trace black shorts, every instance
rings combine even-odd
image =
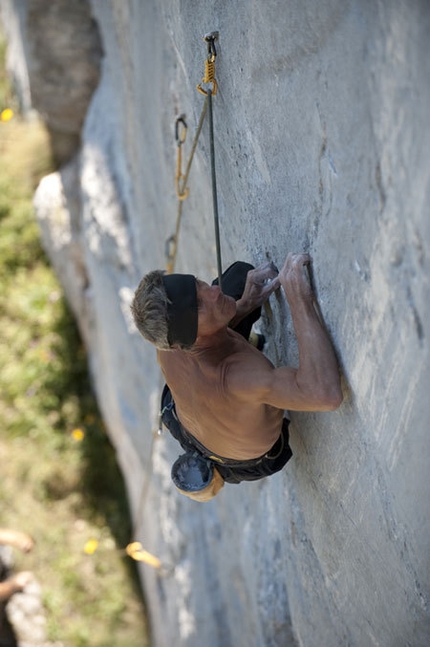
[[[215,454],[206,448],[189,432],[181,424],[176,414],[174,402],[169,388],[165,385],[162,397],[162,409],[161,413],[163,423],[168,429],[172,435],[181,445],[185,452],[197,452],[212,463],[226,482],[236,484],[241,482],[258,480],[276,473],[282,469],[292,456],[292,451],[289,445],[289,435],[288,430],[289,420],[284,418],[280,436],[271,449],[264,455],[256,459],[240,460],[225,458]]]

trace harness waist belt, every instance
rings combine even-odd
[[[223,457],[210,451],[202,444],[182,425],[181,425],[183,433],[188,442],[196,447],[203,456],[218,463],[231,467],[251,467],[259,464],[265,459],[274,459],[278,457],[283,450],[284,442],[284,436],[282,432],[274,445],[262,456],[252,459],[234,459]],[[174,407],[172,412],[173,412],[179,424],[181,424],[176,415]]]

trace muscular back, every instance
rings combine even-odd
[[[273,370],[273,366],[265,356],[229,328],[223,344],[214,348],[185,351],[158,351],[158,361],[175,400],[177,414],[183,426],[211,451],[224,457],[244,460],[260,456],[270,449],[279,437],[282,422],[283,410],[263,403],[255,398],[250,387],[252,383],[252,375]]]

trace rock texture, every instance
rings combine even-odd
[[[36,206],[44,241],[79,320],[88,348],[99,402],[128,484],[138,539],[165,564],[161,572],[142,565],[142,577],[152,623],[153,645],[277,647],[287,646],[424,647],[429,644],[430,542],[429,419],[430,259],[429,254],[430,150],[429,107],[430,103],[430,8],[425,0],[330,1],[242,2],[92,0],[91,7],[103,44],[101,78],[86,115],[80,153],[68,167],[43,181],[36,195]],[[134,332],[127,309],[130,296],[143,272],[164,265],[164,242],[174,230],[176,217],[174,117],[185,111],[190,127],[197,122],[203,100],[194,88],[202,78],[205,49],[201,36],[214,28],[220,31],[217,64],[219,92],[214,101],[219,199],[224,267],[238,257],[256,264],[268,258],[280,264],[288,251],[310,251],[314,280],[323,315],[336,347],[344,376],[345,402],[339,411],[322,414],[292,414],[291,437],[294,459],[284,472],[262,482],[225,487],[216,500],[201,506],[174,493],[168,472],[178,450],[168,435],[154,436],[160,380],[153,349]],[[185,203],[177,269],[209,279],[216,272],[206,125],[190,177],[190,196]],[[286,302],[281,295],[272,298],[273,318],[266,315],[262,325],[269,340],[268,354],[275,363],[296,362],[296,349]],[[15,18],[24,1],[1,0]]]
[[[54,156],[60,165],[71,159],[79,147],[81,131],[90,99],[99,80],[102,50],[100,36],[87,0],[57,0],[50,2],[43,0],[3,0],[3,13],[12,44],[8,60],[24,110],[34,107],[44,119],[51,137]],[[23,34],[25,38],[19,38],[19,34]]]

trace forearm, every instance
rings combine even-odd
[[[4,528],[0,528],[0,544],[9,545],[15,545],[16,541],[17,534],[15,530]]]
[[[261,265],[257,268],[248,272],[244,289],[240,299],[236,300],[236,314],[229,324],[230,327],[234,329],[238,325],[249,315],[256,311],[268,300],[270,296],[279,286],[278,271],[275,265],[269,261]],[[260,316],[260,311],[257,315]]]
[[[5,581],[0,583],[0,601],[6,601],[15,593],[23,591],[28,584],[30,584],[33,579],[32,573],[28,571],[22,571],[10,577]]]
[[[342,396],[339,369],[333,346],[329,337],[317,313],[315,301],[311,298],[295,300],[290,306],[299,352],[299,366],[296,376],[297,385],[302,390],[308,392],[310,397],[321,403],[322,407],[329,409],[337,408],[342,400]]]
[[[34,543],[32,538],[26,533],[6,528],[0,528],[0,544],[8,545],[13,546],[27,552],[32,549]]]
[[[12,578],[11,580],[7,580],[3,582],[0,582],[0,601],[6,601],[15,593],[20,590]]]
[[[229,327],[233,329],[249,314],[252,312],[253,308],[246,302],[245,303],[243,299],[239,299],[236,303],[236,313],[232,320],[229,323]]]

